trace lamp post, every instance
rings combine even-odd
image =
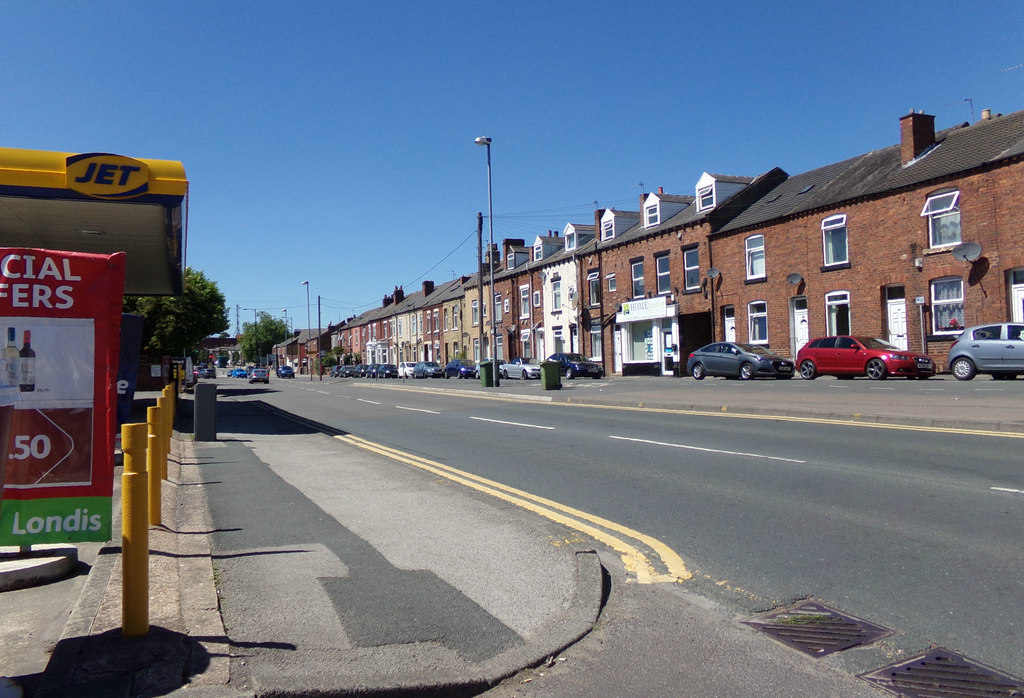
[[[309,358],[309,344],[310,310],[309,281],[304,281],[300,284],[306,287],[307,301],[307,335],[305,345],[305,350],[306,366],[310,381],[312,381],[312,376]]]
[[[489,273],[489,295],[488,304],[491,308],[490,319],[491,326],[490,337],[491,383],[491,388],[497,385],[496,339],[495,306],[494,301],[495,297],[494,282],[493,255],[492,251],[494,246],[493,229],[492,189],[491,172],[491,138],[482,136],[476,138],[474,142],[478,145],[485,146],[487,155],[488,218],[489,234],[489,244],[487,254]]]

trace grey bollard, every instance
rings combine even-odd
[[[194,391],[194,440],[199,441],[217,441],[216,414],[216,407],[217,385],[208,383],[198,383]]]

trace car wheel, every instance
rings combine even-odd
[[[574,379],[575,375],[575,374],[572,368],[570,368],[566,370],[566,374],[565,374],[567,379],[570,380]]]
[[[703,380],[706,376],[706,372],[705,368],[703,364],[698,362],[694,364],[691,368],[691,374],[694,379],[699,380]]]
[[[955,378],[959,380],[971,380],[976,374],[976,368],[974,364],[970,359],[963,357],[959,357],[952,362],[951,366],[951,370]]]
[[[756,372],[754,367],[750,362],[745,362],[740,368],[739,376],[741,380],[749,380],[754,377]]]
[[[885,363],[880,359],[875,358],[868,361],[866,365],[866,375],[872,380],[884,380],[887,376],[888,372]]]
[[[816,367],[813,361],[808,359],[803,361],[802,361],[799,367],[799,371],[802,379],[807,380],[814,380],[817,376],[817,372]]]
[[[507,370],[502,370],[501,372],[501,376],[502,378],[507,380],[509,379],[509,375]]]

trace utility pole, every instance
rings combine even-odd
[[[321,298],[318,294],[318,334],[317,339],[318,361],[318,366],[319,380],[323,381],[323,359],[324,353],[321,344],[322,339],[321,316]]]
[[[479,356],[478,360],[482,361],[484,357],[483,332],[483,259],[482,236],[482,212],[478,212],[477,217],[478,266],[478,307],[477,311],[478,329],[478,348]]]

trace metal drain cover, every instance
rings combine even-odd
[[[820,657],[856,646],[872,642],[891,633],[890,629],[851,616],[814,602],[804,602],[790,610],[777,612],[756,620],[744,621],[749,625],[796,649],[814,657]]]
[[[938,648],[913,659],[861,675],[863,679],[908,698],[951,698],[1024,696],[1024,681],[967,659],[944,648]]]

